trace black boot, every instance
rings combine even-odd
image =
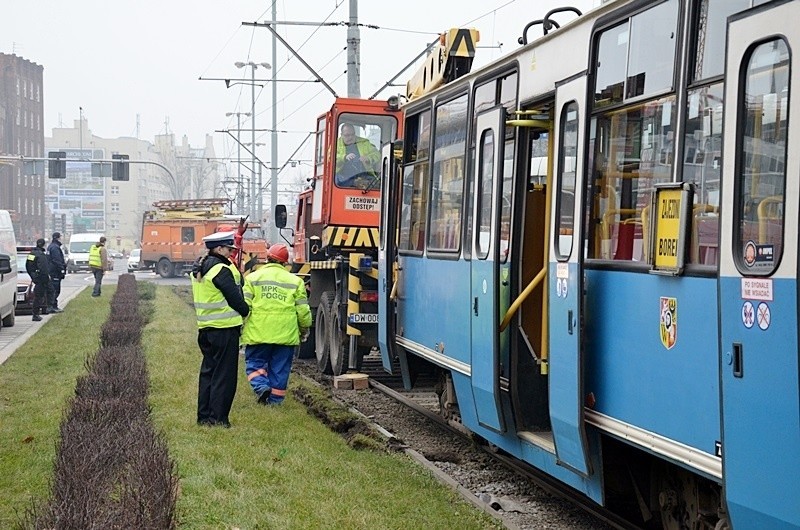
[[[41,321],[42,319],[42,317],[38,314],[34,313],[32,317],[32,320],[35,321]]]

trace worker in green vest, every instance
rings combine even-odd
[[[199,377],[197,423],[201,425],[214,425],[230,427],[229,415],[236,390],[238,374],[239,340],[244,317],[248,317],[249,309],[242,292],[242,275],[229,258],[235,248],[234,239],[235,232],[220,232],[202,238],[209,253],[195,264],[191,276],[194,303],[198,328],[198,344],[203,355]]]
[[[106,240],[105,236],[101,236],[98,241],[91,246],[89,250],[89,265],[95,280],[92,296],[98,298],[101,294],[101,286],[104,273],[107,268],[107,252],[105,246]]]
[[[285,265],[289,260],[288,248],[283,244],[273,244],[268,248],[267,264],[248,275],[244,286],[244,297],[252,312],[243,329],[242,342],[245,346],[245,372],[260,404],[279,405],[285,398],[295,347],[307,337],[312,323],[312,317],[303,280],[285,269]]]

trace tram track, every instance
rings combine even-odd
[[[369,375],[369,392],[333,389],[332,377],[315,374],[312,379],[331,388],[335,398],[375,424],[379,430],[392,437],[404,451],[470,502],[498,519],[507,528],[591,529],[606,528],[634,529],[638,527],[587,500],[583,495],[554,481],[534,468],[523,465],[494,448],[456,421],[439,416],[434,378],[419,377],[413,391],[404,391],[400,376],[386,374],[378,357],[369,356],[364,359],[361,372]]]
[[[625,530],[638,530],[640,527],[600,506],[588,501],[582,494],[562,484],[536,469],[504,454],[488,445],[478,444],[478,448],[516,473],[521,474],[552,495],[560,497],[614,528]],[[407,396],[370,377],[370,387],[381,392],[457,435],[464,436],[474,439],[474,435],[459,423],[452,420],[446,420],[435,412],[418,403],[418,400]]]

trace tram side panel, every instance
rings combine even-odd
[[[587,270],[586,275],[585,324],[587,350],[585,391],[591,408],[590,421],[603,428],[613,430],[628,429],[630,438],[642,447],[658,447],[658,454],[691,465],[683,454],[686,446],[693,449],[719,473],[720,413],[719,398],[718,347],[719,326],[716,309],[717,283],[715,278],[676,278],[621,271]]]

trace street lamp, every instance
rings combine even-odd
[[[238,68],[243,68],[247,66],[251,66],[251,99],[252,103],[251,110],[251,121],[252,143],[255,144],[255,71],[260,67],[267,69],[272,69],[271,65],[265,62],[257,63],[251,61],[249,62],[235,62],[234,65]],[[250,216],[252,220],[260,222],[261,218],[262,212],[256,212],[256,165],[255,146],[251,149],[252,159],[252,165],[251,169],[252,173],[250,186],[251,192],[251,212]],[[262,182],[258,181],[258,189],[260,190]]]
[[[237,176],[239,183],[236,194],[238,206],[238,213],[244,213],[244,188],[242,184],[241,157],[241,143],[240,139],[241,123],[241,116],[251,116],[251,113],[234,112],[226,113],[226,118],[235,115],[237,118]]]

